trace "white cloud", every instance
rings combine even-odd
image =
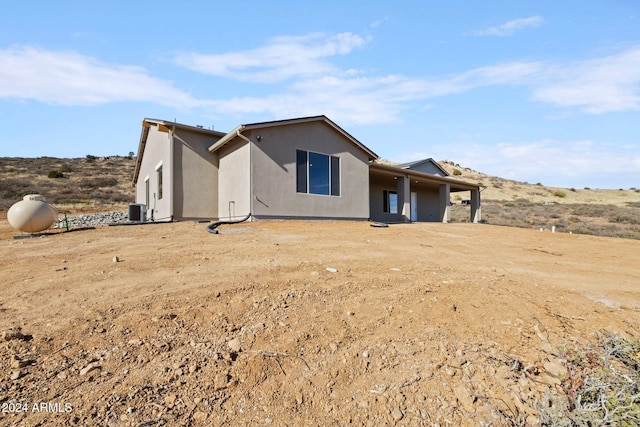
[[[568,140],[542,139],[534,141],[515,141],[499,143],[489,147],[485,144],[461,142],[444,146],[434,146],[430,152],[418,152],[405,155],[401,160],[406,161],[429,157],[433,157],[439,160],[447,159],[490,175],[533,183],[541,182],[546,185],[555,185],[567,187],[576,187],[606,185],[610,188],[628,188],[637,185],[640,174],[640,157],[637,152],[637,146],[622,146],[588,140]],[[457,153],[453,159],[451,153]]]
[[[623,52],[603,57],[566,65],[555,65],[548,70],[545,83],[534,89],[534,99],[563,107],[578,107],[588,113],[597,114],[615,111],[640,110],[640,46],[636,46]]]
[[[531,17],[512,20],[502,24],[473,32],[473,35],[480,36],[506,36],[514,34],[515,32],[529,28],[533,28],[541,26],[544,21],[542,17],[538,16],[531,16]]]
[[[168,82],[149,76],[143,67],[106,64],[73,51],[54,51],[31,47],[15,47],[0,51],[0,98],[27,99],[34,99],[44,103],[67,105],[95,105],[123,101],[148,101],[163,105],[184,106],[195,106],[201,103],[194,98],[175,88]]]
[[[251,82],[271,83],[284,81],[290,79],[340,72],[337,68],[325,59],[338,55],[345,55],[366,44],[367,40],[361,36],[346,32],[333,35],[328,35],[321,33],[315,33],[297,37],[280,37],[272,39],[263,47],[251,50],[220,54],[205,54],[190,52],[175,54],[174,62],[183,67],[206,74]]]

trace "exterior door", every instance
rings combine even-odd
[[[418,209],[417,196],[417,192],[411,192],[411,197],[410,204],[411,206],[410,211],[411,213],[410,218],[412,222],[417,221],[418,219]]]

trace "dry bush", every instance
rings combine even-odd
[[[555,225],[557,231],[601,236],[640,239],[640,210],[636,208],[610,205],[547,203],[535,203],[523,198],[508,201],[488,200],[483,201],[482,210],[483,222],[494,225],[528,228],[540,228],[549,229]],[[455,205],[451,210],[451,222],[468,222],[469,212],[468,207]]]
[[[614,426],[640,426],[640,341],[611,333],[602,333],[595,344],[566,346],[563,356],[568,373],[562,380],[561,386],[562,396],[549,397],[554,401],[552,405],[540,405],[539,410],[541,424],[545,426]]]

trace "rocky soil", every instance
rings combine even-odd
[[[218,425],[405,425],[410,426],[495,425],[569,424],[567,387],[571,385],[567,350],[592,344],[600,334],[640,337],[640,242],[470,224],[413,224],[374,228],[363,222],[262,222],[220,227],[221,235],[206,234],[203,224],[181,223],[94,228],[68,232],[56,230],[44,238],[16,239],[4,220],[0,225],[0,345],[2,425],[103,425],[107,426]]]

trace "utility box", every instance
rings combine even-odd
[[[129,222],[144,222],[146,215],[146,205],[142,204],[129,204]]]

